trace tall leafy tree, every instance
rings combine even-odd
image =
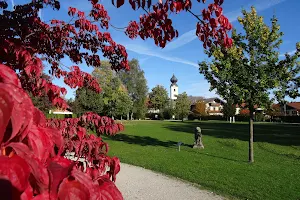
[[[190,101],[186,92],[183,93],[178,95],[175,106],[175,112],[179,118],[180,119],[183,121],[184,118],[187,117],[190,111],[191,102]]]
[[[118,97],[116,101],[116,106],[115,111],[116,109],[116,115],[121,117],[121,119],[130,112],[131,109],[132,111],[133,104],[132,100],[126,91],[122,90],[120,90],[118,94]]]
[[[167,89],[160,85],[156,85],[149,94],[150,108],[159,109],[161,111],[165,108],[168,102],[168,94]]]
[[[81,88],[76,90],[76,94],[75,101],[71,104],[73,109],[73,112],[78,115],[81,115],[87,112],[94,112],[102,116],[104,107],[103,95],[95,92],[87,88]]]
[[[133,103],[132,109],[130,110],[131,114],[131,119],[134,114],[135,119],[136,118],[144,118],[147,110],[146,101],[148,89],[147,85],[147,81],[144,75],[144,72],[140,67],[139,63],[137,59],[131,59],[133,60],[129,61],[130,71],[122,71],[118,73],[118,75],[128,91],[128,93]]]
[[[233,103],[235,102],[231,99],[228,99],[226,103],[224,104],[223,109],[222,111],[224,116],[227,118],[235,116],[236,112],[236,104]]]
[[[125,108],[128,114],[128,112],[132,109],[132,102],[129,98],[128,95],[128,91],[124,84],[122,82],[120,78],[116,73],[111,70],[111,64],[107,61],[102,61],[101,65],[99,68],[95,68],[93,72],[92,71],[92,76],[98,81],[102,88],[101,94],[97,95],[95,93],[95,100],[99,100],[100,106],[103,101],[103,106],[102,113],[108,115],[112,117],[120,116],[124,114],[123,112]],[[124,108],[123,104],[122,100],[123,100],[128,103],[128,107]]]
[[[272,17],[270,26],[264,23],[263,17],[257,15],[256,9],[252,6],[251,11],[242,10],[243,17],[237,19],[242,26],[243,32],[239,34],[233,29],[232,36],[234,42],[233,46],[227,49],[222,47],[217,47],[213,46],[207,53],[209,57],[213,56],[212,61],[200,63],[200,71],[211,84],[211,89],[216,89],[218,94],[225,99],[233,98],[234,103],[245,103],[250,112],[249,129],[249,161],[254,163],[253,140],[254,105],[264,106],[270,104],[269,93],[270,90],[275,90],[277,98],[281,98],[285,95],[280,92],[280,87],[285,87],[289,82],[298,80],[296,76],[300,69],[296,62],[299,55],[299,45],[297,45],[297,52],[293,55],[286,55],[285,59],[279,61],[279,47],[282,42],[281,38],[283,34],[277,21],[276,17]]]

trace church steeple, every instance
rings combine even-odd
[[[173,75],[170,80],[171,81],[170,90],[170,99],[173,101],[177,99],[178,91],[178,87],[177,83],[178,79],[176,78],[174,74]]]
[[[174,73],[170,80],[173,86],[174,85],[178,85],[176,84],[178,80],[175,76]]]

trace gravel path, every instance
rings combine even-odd
[[[185,182],[172,178],[163,175],[143,168],[121,163],[121,170],[117,177],[116,185],[122,193],[125,200],[174,200],[224,200],[225,198],[216,195],[209,191],[201,190]]]

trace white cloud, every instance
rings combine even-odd
[[[169,51],[180,47],[191,42],[197,38],[196,34],[195,36],[196,28],[185,33],[178,38],[172,42],[168,44],[164,50],[167,51]],[[246,9],[250,8],[253,5],[256,9],[258,11],[262,11],[272,7],[276,5],[285,1],[287,0],[258,0],[253,3],[247,5],[245,8]],[[232,23],[236,21],[237,21],[237,17],[241,15],[241,9],[238,9],[236,10],[225,14],[226,17],[228,17],[229,21]]]
[[[295,53],[296,51],[297,50],[292,50],[294,51],[286,52],[290,55],[291,55]],[[280,54],[279,57],[285,57],[285,54],[287,53],[282,53],[284,54]]]
[[[38,15],[41,20],[42,21],[43,21],[42,14],[42,9],[39,9],[38,14]]]
[[[146,61],[152,57],[147,57],[145,58],[140,58],[139,61],[140,66],[141,65]]]
[[[14,6],[15,6],[14,0],[11,0],[12,10],[14,10]]]
[[[165,54],[159,49],[158,49],[155,51],[149,49],[143,46],[134,44],[126,44],[124,45],[127,50],[143,55],[146,55],[160,58],[166,60],[179,63],[190,65],[194,67],[199,68],[198,64],[181,58],[170,56]]]

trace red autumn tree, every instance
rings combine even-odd
[[[33,0],[26,4],[15,6],[13,11],[7,10],[7,1],[0,0],[0,21],[1,25],[0,36],[0,145],[1,149],[0,166],[1,198],[22,199],[122,199],[122,195],[113,183],[120,168],[118,158],[107,157],[108,145],[102,141],[101,137],[87,134],[88,129],[95,130],[97,134],[114,134],[123,129],[122,125],[116,123],[110,118],[92,113],[87,113],[80,118],[60,120],[46,120],[42,112],[33,106],[31,99],[25,91],[30,91],[34,96],[47,95],[54,106],[64,108],[69,107],[61,96],[66,93],[66,89],[56,86],[42,76],[43,68],[43,62],[51,65],[50,75],[59,78],[64,78],[64,82],[72,88],[87,87],[97,92],[101,91],[100,87],[97,82],[90,74],[82,72],[78,66],[63,66],[62,58],[68,57],[73,63],[78,64],[84,62],[89,66],[100,67],[101,63],[98,52],[102,52],[104,56],[110,61],[113,70],[129,70],[126,49],[121,45],[115,43],[108,32],[110,18],[103,5],[99,4],[97,0],[90,1],[92,8],[89,13],[85,13],[75,8],[70,7],[68,13],[71,19],[67,22],[53,18],[49,25],[38,17],[38,11],[46,7],[51,7],[55,10],[60,10],[60,4],[58,0]],[[169,14],[185,11],[194,15],[198,19],[196,34],[203,43],[205,48],[209,47],[213,43],[220,45],[230,46],[232,42],[226,32],[231,29],[231,25],[223,15],[221,5],[224,0],[216,0],[202,11],[202,19],[191,11],[192,4],[191,0],[169,0],[152,5],[150,0],[128,0],[133,9],[144,8],[145,14],[137,21],[131,21],[125,31],[130,38],[140,37],[143,39],[152,38],[157,46],[163,47],[174,38],[178,36],[178,32],[173,26]],[[84,158],[85,162],[72,161],[64,157],[74,155],[78,158]],[[124,0],[111,1],[118,7],[124,5]]]
[[[250,110],[245,108],[243,108],[241,109],[239,114],[243,116],[250,116]]]
[[[200,100],[196,102],[195,107],[193,110],[193,112],[199,116],[206,116],[207,114],[206,107],[206,103],[202,100]]]

